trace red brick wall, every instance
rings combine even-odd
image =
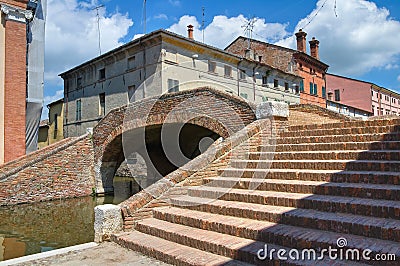
[[[1,0],[0,2],[5,4],[21,8],[26,9],[27,3],[30,1],[26,0]]]
[[[4,126],[4,156],[5,162],[10,161],[25,154],[25,124],[26,119],[25,115],[26,103],[26,24],[9,20],[6,21],[5,34],[6,45],[5,50],[5,73]]]
[[[86,135],[75,139],[70,139],[56,143],[32,154],[23,157],[10,163],[0,167],[0,205],[7,205],[25,203],[90,195],[94,186],[93,161],[93,147],[91,138]]]

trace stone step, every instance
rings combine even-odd
[[[302,169],[325,170],[337,170],[360,171],[379,171],[400,172],[400,161],[367,160],[231,160],[229,165],[233,168],[238,168],[242,169],[246,168],[257,169]]]
[[[174,265],[184,265],[189,266],[193,265],[216,266],[224,265],[235,266],[247,266],[254,265],[234,260],[227,257],[214,254],[194,248],[169,241],[134,230],[127,233],[123,233],[111,236],[113,241],[124,247],[141,253],[167,263]]]
[[[367,249],[371,249],[373,257],[377,254],[395,254],[398,261],[400,258],[400,245],[396,242],[363,237],[349,234],[342,234],[281,224],[264,221],[260,221],[216,214],[209,213],[172,207],[154,208],[153,214],[156,219],[163,220],[175,224],[179,224],[196,228],[230,235],[288,247],[299,250],[307,249],[311,248],[317,250],[333,248],[337,248],[337,240],[344,237],[347,241],[347,246],[343,248],[344,251],[348,249],[356,249],[361,252]]]
[[[358,127],[336,128],[328,128],[307,130],[291,130],[284,132],[280,134],[281,137],[285,137],[308,136],[316,136],[339,135],[347,135],[364,134],[385,133],[389,133],[400,132],[400,125],[389,125],[385,126],[373,126],[365,127],[367,126]]]
[[[369,134],[347,135],[340,135],[318,136],[308,136],[286,137],[276,137],[276,144],[284,144],[307,143],[324,143],[347,142],[361,142],[384,141],[396,141],[400,140],[400,133],[390,133],[386,134]]]
[[[351,234],[385,240],[400,242],[400,221],[393,219],[386,219],[349,214],[324,212],[310,209],[293,208],[295,207],[274,206],[261,204],[227,201],[196,197],[186,196],[181,196],[170,199],[173,205],[204,212],[265,221],[302,227],[347,234]]]
[[[267,159],[282,160],[309,160],[313,159],[318,160],[389,160],[400,161],[400,150],[381,150],[377,151],[363,150],[328,150],[326,151],[307,151],[285,152],[250,152],[248,158],[251,160]]]
[[[348,183],[388,184],[399,185],[400,183],[400,173],[398,172],[363,171],[351,171],[329,170],[296,169],[245,169],[231,168],[226,168],[218,170],[218,176],[240,178],[240,177],[247,178],[262,178],[275,179],[294,180],[317,181]]]
[[[153,218],[149,218],[138,222],[136,226],[137,231],[157,237],[186,246],[193,247],[197,249],[221,256],[225,256],[240,261],[253,264],[254,265],[276,265],[280,264],[280,261],[275,253],[274,259],[265,261],[257,259],[257,252],[264,249],[266,244],[267,244],[269,250],[276,249],[274,250],[284,249],[288,253],[290,249],[286,247],[275,245],[263,242],[211,231],[190,227]],[[316,261],[294,261],[289,258],[284,261],[285,265],[327,265],[328,260]]]
[[[199,197],[203,197],[223,200],[272,205],[308,209],[312,209],[329,212],[338,212],[384,218],[396,219],[400,220],[400,201],[368,199],[359,197],[320,195],[301,193],[295,193],[275,191],[253,190],[248,190],[250,180],[237,180],[225,178],[221,180],[221,178],[206,178],[204,182],[211,182],[203,186],[190,188],[188,191],[188,196]],[[253,185],[259,184],[255,179]],[[225,185],[225,188],[219,186]]]
[[[323,143],[317,143],[295,144],[288,144],[268,145],[264,145],[258,146],[257,150],[261,152],[266,151],[286,152],[309,151],[317,151],[340,150],[400,150],[400,141],[386,141],[384,142],[345,142]]]
[[[392,125],[399,125],[400,123],[400,119],[376,119],[378,120],[358,121],[348,121],[335,123],[315,124],[290,126],[288,131],[310,130],[324,129],[341,128],[347,128],[368,127],[380,127]]]

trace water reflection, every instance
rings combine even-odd
[[[85,243],[93,241],[94,237],[94,206],[108,203],[117,204],[141,190],[134,178],[124,177],[114,177],[114,195],[108,195],[105,197],[86,197],[51,201],[32,204],[28,204],[0,207],[0,261],[51,250],[64,247]]]
[[[0,244],[0,261],[59,248],[93,241],[94,235],[93,225],[94,221],[94,209],[96,202],[94,198],[89,197],[71,199],[19,205],[0,208]]]

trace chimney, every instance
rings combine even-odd
[[[309,40],[310,48],[310,52],[311,56],[319,60],[319,41],[315,39],[315,38],[314,36],[310,42]]]
[[[301,29],[294,35],[296,35],[297,45],[297,50],[301,52],[306,53],[306,37],[307,33],[302,31],[302,29]]]
[[[193,31],[193,24],[192,26],[191,24],[187,26],[188,30],[187,29],[188,33],[188,38],[193,40],[194,39],[193,34],[194,29]]]

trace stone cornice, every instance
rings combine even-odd
[[[18,8],[3,4],[1,4],[1,12],[7,15],[6,18],[6,20],[10,20],[19,22],[24,23],[27,21],[25,20],[29,20],[33,18],[33,14],[32,11]]]

